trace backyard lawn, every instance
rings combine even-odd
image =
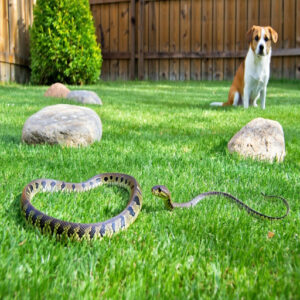
[[[95,91],[102,98],[103,106],[87,105],[96,111],[102,121],[103,133],[101,141],[83,149],[43,145],[32,146],[21,143],[22,128],[27,118],[45,106],[61,103],[80,105],[67,100],[42,97],[47,87],[24,86],[14,84],[0,85],[0,299],[35,299],[153,299],[221,299],[300,299],[300,81],[270,81],[268,88],[266,110],[251,107],[251,109],[210,107],[209,102],[226,100],[230,82],[102,82],[94,86],[77,87],[71,86],[70,90],[83,88]],[[103,172],[119,172],[133,175],[141,185],[143,192],[143,207],[136,221],[126,230],[112,237],[92,242],[61,242],[52,237],[43,235],[36,229],[26,224],[21,215],[19,205],[22,188],[35,178],[49,178],[74,182],[80,182]],[[75,222],[96,222],[110,218],[124,209],[128,200],[128,193],[117,187],[104,186],[88,192],[79,194],[39,194],[32,200],[35,207],[52,216]],[[287,156],[282,164],[261,162],[229,154],[227,144],[231,137],[248,122],[258,117],[279,121],[284,129]],[[289,202],[291,211],[287,218],[279,221],[260,220],[252,217],[225,198],[213,197],[205,199],[192,209],[178,209],[170,212],[165,209],[162,201],[151,194],[151,186],[164,183],[171,191],[175,202],[189,201],[199,193],[214,190],[231,193],[256,210],[272,216],[279,216],[285,214],[285,207],[279,199],[264,199],[260,192],[285,197]]]

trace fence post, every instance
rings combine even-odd
[[[131,80],[134,80],[135,78],[135,38],[136,32],[135,34],[136,17],[135,0],[131,0],[130,3],[130,60],[129,75]]]
[[[139,15],[138,34],[138,78],[139,80],[143,80],[144,78],[144,38],[143,40],[144,34],[144,0],[139,0]]]

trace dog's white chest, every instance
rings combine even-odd
[[[258,58],[254,56],[252,51],[250,49],[247,55],[245,63],[245,67],[244,80],[245,88],[248,89],[248,93],[253,97],[256,97],[264,87],[266,87],[267,83],[268,83],[270,71],[269,66],[270,62],[270,58],[269,56]]]
[[[250,73],[248,76],[247,81],[247,85],[250,92],[252,96],[256,97],[260,92],[267,84],[268,80],[268,76],[265,74]]]

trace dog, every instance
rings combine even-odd
[[[246,37],[249,44],[249,49],[245,58],[239,67],[236,73],[228,95],[228,101],[224,103],[220,102],[215,102],[211,103],[211,106],[232,106],[243,105],[246,110],[252,103],[254,107],[257,107],[257,101],[260,97],[261,103],[261,108],[265,110],[266,100],[266,92],[270,74],[271,48],[271,42],[277,43],[278,38],[278,34],[272,27],[268,26],[267,27],[253,26],[247,33]]]

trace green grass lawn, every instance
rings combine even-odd
[[[300,295],[300,118],[300,81],[270,81],[265,112],[258,108],[210,108],[209,102],[226,100],[230,82],[102,82],[98,85],[83,87],[98,93],[104,103],[102,107],[89,105],[101,118],[103,126],[102,140],[86,148],[71,148],[44,145],[30,146],[21,143],[22,126],[29,116],[46,106],[61,103],[75,104],[63,99],[53,99],[42,97],[47,87],[13,85],[0,85],[0,299],[89,299],[93,298],[136,299],[189,299],[193,298],[204,299],[299,299]],[[20,196],[24,185],[36,178],[50,178],[74,182],[80,182],[102,172],[122,172],[134,176],[143,189],[143,208],[135,223],[116,236],[91,243],[63,243],[42,234],[36,229],[27,225],[22,218],[19,209]],[[42,194],[35,197],[32,204],[52,216],[78,222],[95,222],[109,218],[124,209],[128,200],[128,193],[116,187],[103,187],[81,194]],[[257,116],[279,121],[284,129],[287,156],[282,164],[246,160],[228,153],[227,143],[240,128]],[[212,197],[202,201],[192,209],[179,209],[172,212],[166,211],[161,200],[151,195],[151,186],[164,183],[171,190],[175,202],[186,202],[203,191],[216,190],[231,193],[256,210],[275,216],[284,214],[285,208],[281,201],[265,199],[259,193],[281,195],[289,200],[291,210],[287,219],[272,222],[255,219],[223,197]],[[275,234],[273,238],[268,238],[268,231]]]

